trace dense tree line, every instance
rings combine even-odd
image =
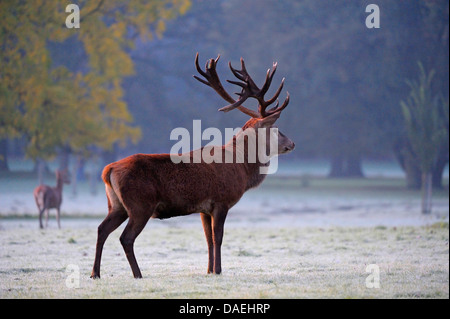
[[[0,6],[0,137],[2,149],[0,161],[6,170],[6,139],[19,139],[26,156],[35,160],[49,160],[59,153],[65,158],[68,152],[85,156],[95,150],[110,150],[116,145],[126,146],[130,142],[136,143],[141,135],[140,128],[135,124],[124,99],[123,80],[135,72],[134,65],[129,53],[134,45],[134,38],[139,37],[146,39],[161,35],[167,21],[189,9],[190,2],[186,0],[168,0],[152,1],[134,0],[125,2],[119,1],[79,1],[81,28],[68,28],[66,22],[66,2],[41,0],[29,2],[1,1]]]
[[[170,129],[175,126],[190,127],[193,118],[200,118],[209,126],[237,126],[246,120],[239,112],[218,115],[217,110],[224,102],[212,92],[192,80],[194,55],[197,50],[204,61],[221,53],[223,61],[218,64],[224,79],[233,77],[226,65],[228,60],[237,65],[240,57],[244,57],[251,72],[262,82],[266,71],[273,61],[279,61],[278,73],[286,78],[286,87],[292,98],[287,114],[280,119],[280,125],[299,145],[296,155],[300,157],[325,157],[330,159],[330,176],[362,176],[361,164],[362,158],[396,158],[406,170],[410,187],[420,187],[421,176],[417,161],[407,157],[405,149],[410,148],[400,102],[408,96],[410,89],[406,80],[418,78],[417,63],[422,62],[426,70],[435,70],[432,91],[448,101],[448,1],[413,0],[409,1],[377,1],[381,15],[381,29],[368,29],[365,24],[367,3],[363,1],[313,1],[229,0],[225,1],[194,1],[191,11],[169,24],[163,39],[149,44],[136,52],[136,62],[145,70],[129,82],[133,92],[129,101],[131,109],[145,118],[147,124],[143,126],[144,136],[158,137],[141,141],[143,148],[149,151],[166,151]],[[433,168],[436,186],[440,186],[442,172],[448,160],[448,139],[439,146],[440,153]],[[140,99],[135,105],[133,98],[137,93],[150,96],[143,105]]]
[[[201,119],[204,127],[214,126],[220,128],[241,126],[247,117],[239,112],[220,113],[216,110],[227,103],[193,79],[195,53],[199,51],[201,62],[221,54],[218,68],[223,80],[233,78],[226,62],[238,65],[239,57],[243,56],[254,79],[263,82],[266,70],[278,60],[277,78],[286,77],[285,87],[291,94],[291,103],[278,123],[285,133],[294,139],[298,147],[293,156],[330,159],[330,176],[362,176],[361,159],[396,158],[406,170],[410,187],[420,187],[421,168],[410,152],[411,148],[400,102],[407,99],[411,91],[406,81],[418,78],[418,61],[426,70],[435,72],[430,90],[448,103],[448,0],[375,1],[380,9],[380,28],[369,29],[365,26],[367,1],[301,0],[297,1],[283,0],[193,0],[190,7],[188,1],[150,1],[155,7],[145,7],[145,1],[130,1],[128,6],[111,1],[82,24],[83,36],[57,35],[47,32],[44,53],[47,82],[57,85],[48,90],[52,105],[67,104],[65,95],[70,102],[67,108],[73,111],[85,104],[86,112],[79,110],[77,118],[64,120],[61,125],[65,128],[89,123],[94,132],[111,132],[108,143],[96,134],[85,134],[85,140],[69,131],[58,135],[73,151],[93,144],[103,149],[117,150],[117,141],[133,137],[137,140],[139,126],[141,138],[136,145],[128,144],[121,150],[122,155],[135,152],[168,152],[173,142],[169,138],[171,129],[181,126],[190,129],[193,119]],[[24,112],[25,102],[16,100],[20,94],[10,93],[3,83],[7,75],[2,71],[2,95],[2,132],[5,119],[18,119]],[[433,180],[436,186],[440,186],[443,169],[448,162],[448,135],[440,144],[433,166]],[[120,132],[102,115],[88,117],[97,110],[105,110],[106,96],[122,110],[117,114],[127,131]],[[43,83],[36,73],[41,73],[33,63],[21,65],[17,73],[28,74],[29,82]],[[100,1],[88,1],[81,13],[95,9]],[[27,153],[34,156],[31,137],[26,137]],[[1,147],[1,137],[16,138],[15,130],[0,136]],[[63,89],[70,83],[76,89],[67,94]],[[60,108],[54,117],[64,117],[65,108]],[[32,129],[42,125],[35,122],[30,125],[19,124]],[[2,50],[8,46],[2,30]],[[45,109],[45,98],[35,102]],[[97,88],[88,93],[84,84]],[[87,99],[86,104],[80,103],[80,97]],[[6,13],[3,22],[11,18]],[[145,41],[144,37],[152,37],[152,41]],[[236,88],[227,87],[232,93]],[[19,12],[11,12],[18,18]]]

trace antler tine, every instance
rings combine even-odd
[[[280,85],[272,98],[268,100],[264,100],[264,96],[267,92],[271,84],[277,68],[277,62],[273,63],[272,68],[267,70],[265,82],[260,90],[247,71],[243,57],[240,59],[241,65],[240,71],[232,67],[231,62],[229,62],[229,68],[236,78],[243,82],[228,80],[226,81],[242,88],[241,93],[235,93],[240,97],[236,101],[226,92],[221,83],[216,70],[216,65],[220,58],[220,54],[216,59],[210,59],[206,62],[205,71],[200,68],[198,61],[199,56],[197,52],[195,60],[195,65],[197,70],[205,79],[199,77],[194,75],[194,78],[211,87],[223,98],[231,104],[219,109],[219,111],[227,112],[236,108],[244,113],[253,117],[266,117],[277,112],[281,112],[289,103],[290,97],[288,92],[283,104],[280,108],[278,98],[283,88],[285,79],[283,78]],[[259,113],[246,108],[242,104],[250,97],[256,98],[259,104],[258,109]],[[269,110],[266,110],[268,106],[277,101],[276,105]]]
[[[276,99],[277,101],[277,99],[281,92],[284,85],[285,78],[283,78],[279,87],[273,97],[267,101],[268,106],[269,105],[272,104]]]
[[[216,65],[220,58],[220,53],[216,59],[209,59],[206,63],[205,68],[206,72],[201,69],[199,65],[198,60],[199,55],[197,52],[195,60],[195,66],[200,75],[201,75],[207,80],[205,80],[195,75],[193,77],[202,83],[211,87],[224,99],[228,102],[233,103],[225,108],[232,106],[224,112],[226,112],[232,109],[237,108],[242,112],[252,117],[257,117],[261,116],[257,113],[240,105],[246,100],[238,99],[240,100],[236,101],[226,92],[221,83],[216,70]],[[244,64],[243,70],[245,70],[245,66]],[[224,108],[222,108],[219,110],[223,110]]]
[[[251,78],[246,69],[244,59],[242,58],[240,59],[241,65],[241,70],[237,70],[231,66],[231,62],[228,63],[229,67],[232,72],[239,80],[244,81],[244,83],[230,80],[227,80],[227,82],[240,86],[243,90],[241,92],[236,94],[240,97],[236,102],[224,107],[218,110],[225,112],[228,112],[242,105],[248,98],[252,96],[252,91],[259,91],[258,87],[256,86],[254,82]],[[258,116],[259,118],[259,113]]]
[[[272,68],[272,70],[270,69],[267,70],[266,79],[264,84],[261,90],[262,95],[264,95],[268,90],[272,82],[272,80],[276,71],[277,67],[277,62],[274,62]]]
[[[219,78],[215,68],[218,61],[220,57],[220,53],[216,59],[211,59],[207,60],[205,67],[206,72],[200,68],[198,60],[199,55],[197,52],[195,60],[195,65],[197,70],[206,80],[202,79],[195,75],[193,77],[202,83],[208,86],[213,88],[220,96],[230,103],[234,103],[235,101],[225,90],[222,85]]]
[[[274,107],[267,111],[265,111],[265,116],[268,116],[273,114],[277,112],[281,112],[284,108],[286,108],[290,101],[290,96],[289,92],[287,92],[287,96],[282,106],[280,107],[278,107],[279,103],[278,103],[279,101],[277,99],[277,103]]]
[[[237,70],[229,63],[230,69],[237,79],[241,80],[242,82],[227,80],[228,82],[236,85],[242,88],[241,92],[235,94],[239,95],[239,99],[234,103],[220,109],[222,111],[227,112],[241,105],[244,101],[250,97],[256,98],[259,104],[258,109],[260,117],[265,117],[276,112],[280,111],[286,107],[289,102],[289,95],[286,99],[282,106],[280,108],[278,101],[275,107],[271,108],[270,111],[266,111],[267,107],[275,102],[278,98],[284,86],[284,78],[273,97],[266,101],[264,97],[270,87],[277,68],[277,62],[273,62],[272,68],[267,70],[265,82],[260,90],[248,73],[246,69],[244,60],[241,57],[241,70]]]
[[[248,73],[246,69],[245,63],[243,58],[240,59],[241,65],[241,70],[237,70],[232,67],[231,62],[229,62],[229,67],[232,72],[239,80],[244,81],[244,83],[230,80],[227,80],[227,82],[240,86],[243,90],[239,93],[236,94],[239,95],[239,99],[234,103],[218,110],[226,112],[238,107],[250,97],[257,98],[260,103],[263,101],[261,97],[261,91],[252,79]],[[261,115],[259,113],[258,117]]]
[[[209,77],[207,73],[206,73],[200,68],[198,60],[199,55],[197,52],[195,60],[195,65],[198,72],[204,77],[208,79]],[[206,85],[211,87],[211,84],[207,81],[206,81],[195,75],[193,75],[193,77],[202,83]]]
[[[242,73],[245,68],[245,64],[243,64],[243,60],[241,57],[241,66],[242,70],[237,70],[232,67],[231,62],[228,62],[228,65],[233,74],[240,80],[243,81],[245,81],[245,78]]]
[[[246,69],[245,63],[243,58],[241,57],[240,61],[241,63],[241,70],[237,70],[232,67],[231,62],[229,62],[229,67],[234,75],[240,80],[245,82],[249,88],[250,89],[254,91],[259,91],[259,89],[251,77],[248,73]],[[229,81],[227,82],[234,83],[230,81]],[[235,81],[234,84],[236,84]]]
[[[246,83],[238,82],[239,81],[225,80],[228,82],[232,84],[238,85],[239,86],[243,88],[247,87],[247,84]]]
[[[200,68],[198,60],[199,56],[199,55],[198,51],[196,54],[195,61],[195,65],[197,70],[202,76],[206,77],[208,75]],[[197,78],[197,76],[193,76]]]
[[[287,92],[286,91],[287,95],[287,96],[282,106],[274,110],[273,113],[282,111],[285,107],[286,108],[290,101],[290,95],[288,91]]]

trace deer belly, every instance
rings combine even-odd
[[[151,218],[165,219],[173,217],[189,215],[195,213],[205,212],[206,213],[212,211],[213,206],[212,201],[208,200],[200,203],[194,204],[177,205],[161,202],[159,202],[155,209],[153,214],[152,214]]]

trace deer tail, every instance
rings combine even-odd
[[[38,207],[39,210],[42,210],[44,207],[44,193],[43,191],[39,191],[39,193],[38,191],[35,197],[36,203]]]
[[[111,164],[108,165],[104,167],[102,174],[102,178],[105,184],[106,184],[111,187],[111,182],[110,177],[112,169],[112,168]]]

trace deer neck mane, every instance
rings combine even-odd
[[[258,142],[257,132],[251,124],[252,124],[251,120],[243,126],[241,131],[232,138],[224,147],[225,151],[233,152],[234,163],[240,163],[244,168],[248,177],[246,189],[257,187],[266,178],[266,174],[261,173],[261,168],[270,166],[270,161],[263,163],[260,160],[258,156],[258,149],[257,140]],[[250,135],[246,130],[252,128]],[[247,142],[243,143],[243,138],[246,138]],[[238,161],[237,158],[243,159],[243,161]],[[245,133],[247,133],[247,137],[244,137]],[[247,141],[251,139],[251,143]]]
[[[55,189],[60,190],[58,191],[62,191],[64,182],[63,183],[63,179],[60,175],[59,177],[58,175],[57,182]]]

